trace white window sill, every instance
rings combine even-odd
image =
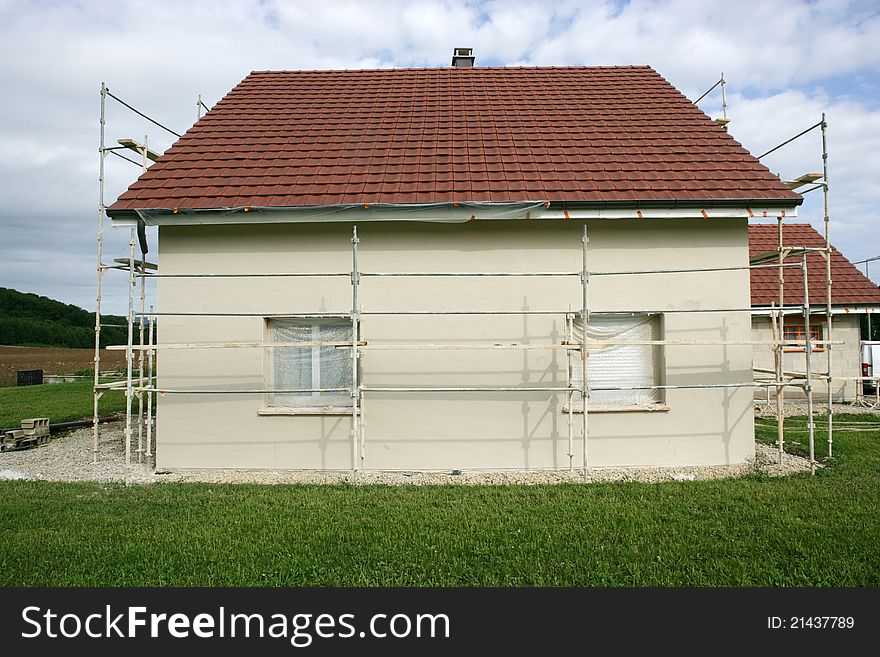
[[[274,407],[269,407],[258,410],[258,416],[350,416],[352,413],[352,407],[304,407],[300,408]],[[356,414],[360,415],[361,411],[359,407]]]
[[[590,415],[600,413],[621,413],[644,412],[652,413],[655,412],[669,412],[671,408],[664,405],[647,406],[604,407],[600,408],[589,407],[588,411]],[[583,408],[575,408],[571,410],[573,414],[583,414]],[[564,406],[562,412],[564,414],[568,414],[568,407]]]

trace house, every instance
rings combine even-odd
[[[801,199],[651,67],[569,67],[507,68],[457,67],[418,69],[253,72],[210,110],[107,210],[116,226],[158,225],[160,332],[158,354],[157,466],[399,470],[540,469],[594,466],[736,464],[754,455],[747,217],[794,217]],[[588,415],[583,415],[581,341],[584,300],[588,311]],[[240,348],[191,348],[204,343],[236,343]]]
[[[807,273],[810,307],[810,330],[812,340],[829,340],[843,344],[832,344],[832,374],[839,379],[832,381],[832,400],[837,401],[852,401],[856,395],[856,377],[862,376],[860,350],[862,316],[866,313],[880,313],[880,289],[832,246],[831,265],[832,290],[831,294],[832,318],[830,339],[827,331],[826,310],[827,295],[826,282],[826,261],[823,253],[807,252]],[[752,269],[751,273],[752,333],[756,341],[771,340],[773,333],[770,311],[771,303],[779,307],[778,269]],[[749,250],[754,261],[777,251],[779,244],[777,225],[753,224],[749,226]],[[825,238],[808,224],[783,224],[783,247],[821,249],[825,247]],[[801,268],[784,268],[784,301],[786,305],[802,305],[804,301],[803,277]],[[822,375],[814,384],[814,397],[827,400],[827,389],[823,378],[827,368],[824,345],[817,345],[813,351],[811,372]],[[797,341],[805,338],[806,323],[802,314],[785,314],[783,325],[784,339]],[[784,351],[784,371],[796,373],[806,373],[804,349],[800,347],[787,347]],[[774,369],[774,354],[765,347],[756,345],[754,351],[754,366],[765,371]],[[786,398],[804,398],[804,390],[792,387],[785,390]],[[797,254],[786,258],[785,263],[800,263],[803,255]],[[764,398],[767,391],[756,391],[756,397]]]

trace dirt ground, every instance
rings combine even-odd
[[[44,373],[53,375],[68,374],[93,367],[94,350],[90,349],[56,348],[41,348],[6,346],[0,346],[0,386],[15,386],[17,382],[17,371],[42,369]],[[102,350],[101,356],[102,360],[101,371],[119,370],[124,367],[125,352]]]

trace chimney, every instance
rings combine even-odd
[[[452,59],[452,67],[474,67],[475,58],[473,54],[473,48],[454,48]]]

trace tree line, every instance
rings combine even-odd
[[[73,305],[64,303],[31,293],[23,293],[12,289],[0,287],[0,344],[12,346],[28,346],[89,348],[94,346],[94,330],[95,314]],[[123,325],[123,328],[101,327],[101,347],[111,344],[125,344],[127,339],[126,318],[122,316],[102,315],[102,323]]]

